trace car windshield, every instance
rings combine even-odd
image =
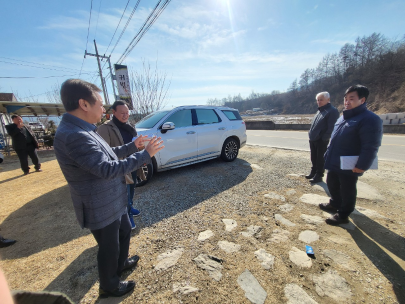
[[[149,129],[154,127],[164,116],[170,112],[169,110],[165,111],[158,111],[150,114],[145,117],[135,125],[137,129],[138,128],[142,128]]]

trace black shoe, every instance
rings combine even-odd
[[[133,290],[135,286],[135,282],[133,281],[121,281],[119,284],[118,288],[112,291],[109,291],[103,290],[100,286],[99,291],[99,297],[101,298],[114,297],[120,297],[132,291]]]
[[[124,271],[128,269],[132,268],[136,266],[140,258],[138,258],[140,257],[136,255],[132,257],[127,259],[124,264],[124,268],[118,274],[120,277],[123,272]]]
[[[29,171],[25,171],[24,174],[24,175],[28,175],[30,172]]]
[[[324,211],[329,212],[334,212],[336,213],[338,211],[337,208],[336,208],[329,203],[321,203],[320,205],[319,203],[319,208]]]
[[[36,172],[42,172],[42,169],[36,169]]]
[[[0,248],[2,248],[10,246],[16,243],[16,240],[8,239],[6,239],[2,237],[0,237]]]
[[[346,224],[350,222],[348,217],[343,218],[337,213],[331,217],[325,220],[326,223],[330,225],[334,225],[334,226],[342,224]]]
[[[311,172],[310,174],[305,176],[306,179],[312,179],[316,174],[316,172]]]
[[[312,179],[308,180],[312,183],[318,183],[323,181],[322,176],[323,175],[315,174],[315,175]]]

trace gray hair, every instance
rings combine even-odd
[[[330,94],[329,93],[325,91],[326,92],[321,92],[316,95],[316,99],[319,97],[317,96],[323,95],[326,99],[330,99]]]

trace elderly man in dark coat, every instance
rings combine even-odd
[[[309,131],[309,140],[312,166],[310,174],[305,177],[310,180],[311,184],[321,182],[324,175],[324,154],[326,151],[334,125],[339,116],[338,110],[330,104],[330,94],[327,92],[321,92],[316,95],[316,99],[318,107],[318,110],[312,121],[311,127]]]
[[[333,131],[330,144],[325,155],[325,167],[328,171],[327,178],[327,183],[331,197],[329,203],[323,203],[318,206],[323,210],[331,212],[337,212],[331,217],[325,220],[327,224],[336,225],[349,222],[348,216],[354,211],[356,202],[358,177],[370,168],[377,155],[382,140],[383,130],[382,120],[375,114],[367,109],[366,101],[370,92],[367,87],[360,85],[356,85],[348,88],[345,93],[344,98],[344,108],[343,115],[338,119]],[[358,157],[353,169],[350,170],[342,166],[342,156],[354,156]]]
[[[6,125],[7,133],[11,136],[12,140],[12,146],[17,154],[20,161],[21,167],[25,175],[29,174],[30,168],[28,164],[28,155],[32,161],[37,172],[42,171],[41,168],[36,150],[39,148],[38,143],[36,137],[30,128],[24,125],[23,120],[19,115],[12,115],[11,118],[13,122],[12,124]]]
[[[61,91],[61,99],[67,112],[63,117],[55,135],[54,146],[56,156],[62,171],[68,183],[77,219],[81,227],[90,229],[99,246],[97,258],[100,282],[99,297],[119,297],[133,290],[135,286],[135,281],[121,281],[120,276],[123,270],[134,267],[139,259],[138,255],[128,259],[131,228],[127,211],[127,196],[125,176],[146,163],[150,163],[152,157],[163,148],[160,138],[152,138],[144,151],[135,153],[137,147],[144,146],[145,136],[140,136],[134,141],[118,147],[111,148],[96,131],[95,123],[100,122],[105,111],[100,94],[100,89],[95,85],[79,79],[69,79],[62,84]]]

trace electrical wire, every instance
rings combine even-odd
[[[91,22],[92,6],[93,0],[91,0],[90,14],[89,19],[88,29],[86,43],[86,51],[84,52],[87,52],[88,41],[89,35],[90,24]],[[82,63],[80,71],[79,76],[80,77],[82,73],[83,64],[84,64],[85,57],[84,56]]]
[[[0,76],[0,79],[29,79],[50,78],[67,77],[72,77],[76,75],[61,75],[59,76],[48,76],[32,77],[24,76],[14,77],[4,76]],[[82,73],[85,74],[93,74],[91,73]]]
[[[170,2],[172,0],[165,0],[165,2],[159,7],[161,0],[159,0],[158,4],[156,6],[148,17],[146,21],[144,23],[141,28],[132,40],[126,49],[117,62],[122,63],[144,35],[150,28],[161,14]]]
[[[102,1],[103,0],[100,0],[99,9],[97,17],[96,27],[94,37],[95,40],[96,38],[97,31],[98,27],[98,24],[100,12]]]
[[[131,13],[131,14],[126,23],[122,31],[113,48],[110,54],[111,55],[114,51],[119,42],[125,31],[133,16],[140,2],[140,0],[138,0],[134,8]],[[160,2],[162,0],[158,1]]]
[[[107,48],[104,54],[106,54],[107,53],[110,46],[114,38],[120,24],[124,15],[129,4],[130,0],[128,0],[123,12],[120,19],[118,24],[111,39]]]
[[[0,56],[0,58],[8,60],[16,61],[21,62],[32,64],[40,66],[47,66],[51,67],[56,68],[67,70],[74,71],[79,71],[79,69],[67,68],[59,66],[45,64],[41,63],[37,63],[28,61],[20,60],[12,58],[4,57]],[[16,63],[11,63],[14,64],[18,64]],[[9,63],[8,61],[7,63]],[[88,72],[87,70],[86,72]]]
[[[30,65],[18,63],[13,62],[9,62],[0,60],[0,62],[5,63],[11,64],[15,65],[24,66],[30,67],[43,69],[48,70],[60,71],[67,72],[74,72],[72,71],[68,71],[63,69],[59,69],[49,68],[37,66]],[[86,74],[85,72],[84,74]]]

